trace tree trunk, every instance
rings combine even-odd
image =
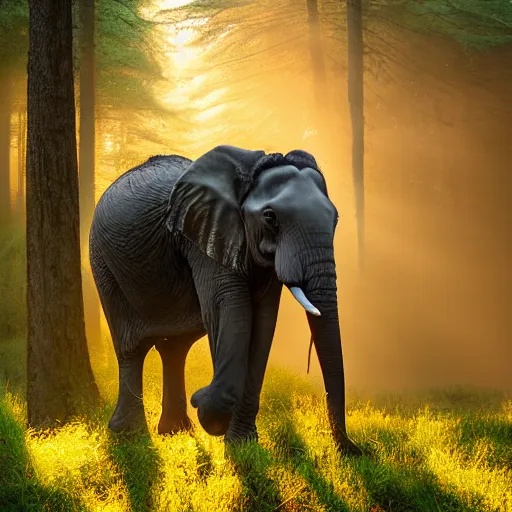
[[[18,175],[17,179],[18,183],[17,194],[17,202],[16,207],[18,216],[21,221],[24,221],[25,217],[25,173],[26,151],[26,111],[21,109],[21,106],[18,115],[18,170]]]
[[[11,95],[10,78],[9,73],[2,71],[0,78],[0,223],[5,224],[10,218],[11,211],[10,200],[10,109]]]
[[[86,343],[83,307],[80,256],[78,178],[72,51],[72,0],[29,0],[28,112],[27,169],[26,191],[27,195],[27,258],[28,330],[27,385],[28,420],[30,425],[36,427],[64,421],[98,403],[99,393],[93,376]]]
[[[94,0],[80,0],[81,45],[80,68],[80,115],[79,160],[81,223],[81,246],[85,249],[88,245],[88,235],[95,204],[95,71],[94,26],[95,15]]]
[[[95,24],[95,0],[80,0],[81,49],[80,62],[80,118],[79,157],[81,240],[82,255],[88,255],[88,238],[95,205],[95,48],[94,44]],[[91,274],[88,258],[84,257],[83,273],[84,305],[87,338],[90,345],[98,347],[101,342],[100,303],[96,288]]]
[[[326,109],[326,105],[325,96],[327,91],[326,82],[326,72],[321,40],[320,23],[318,13],[318,4],[317,0],[307,0],[308,21],[309,29],[309,50],[313,72],[315,99],[316,108],[320,118]]]
[[[364,71],[363,54],[364,50],[363,41],[362,10],[361,0],[347,0],[346,4],[348,40],[348,96],[350,107],[352,130],[352,167],[357,221],[359,262],[361,269],[364,263],[365,247],[365,216],[364,193]]]

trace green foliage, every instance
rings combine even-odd
[[[146,92],[148,80],[160,77],[160,70],[152,53],[151,29],[153,25],[134,15],[140,2],[136,0],[97,0],[97,31],[96,36],[98,69],[99,73],[98,85],[99,91],[98,101],[121,108],[128,105],[133,108],[154,108],[155,105],[150,94]],[[23,69],[27,60],[28,40],[28,0],[2,0],[0,4],[0,64],[3,69]],[[80,29],[78,19],[78,1],[74,0],[73,7],[75,22],[74,38],[75,60],[78,70],[78,38]]]
[[[140,76],[135,76],[113,69],[105,72],[100,70],[99,77],[100,87],[98,93],[98,97],[99,107],[110,106],[119,109],[128,107],[134,109],[157,108],[154,98],[144,77]]]
[[[0,3],[0,63],[3,73],[7,70],[17,69],[21,67],[25,61],[28,48],[28,0],[2,0]]]
[[[104,0],[99,3],[98,18],[99,22],[98,53],[98,62],[100,69],[106,71],[120,68],[131,69],[148,75],[161,76],[155,70],[157,66],[155,62],[151,60],[151,54],[146,55],[143,50],[149,50],[145,45],[149,46],[148,34],[150,27],[147,23],[133,16],[132,11],[128,10],[129,17],[123,16],[125,11],[120,4],[111,0]]]
[[[225,452],[222,440],[207,435],[201,429],[172,436],[160,436],[156,433],[161,399],[161,364],[155,351],[150,351],[144,373],[145,402],[150,432],[126,436],[113,435],[105,427],[114,407],[117,372],[113,369],[113,353],[93,355],[93,366],[106,403],[99,411],[51,431],[37,432],[24,429],[26,414],[24,402],[17,396],[23,390],[13,383],[22,381],[23,365],[15,363],[26,353],[21,343],[11,343],[0,356],[3,378],[9,377],[9,392],[0,395],[0,510],[91,510],[250,511],[261,512],[311,510],[324,511],[489,511],[506,512],[512,505],[512,467],[509,453],[512,421],[512,401],[503,394],[494,394],[490,404],[488,395],[461,389],[420,395],[407,394],[380,396],[371,401],[350,397],[348,430],[366,454],[359,460],[338,455],[329,431],[324,399],[310,381],[283,370],[271,368],[265,380],[259,419],[260,443],[247,443]],[[187,367],[187,393],[207,383],[211,377],[211,364],[208,358],[208,346],[205,340],[192,348]],[[430,401],[432,406],[418,405]]]
[[[136,0],[99,0],[97,10],[97,62],[99,74],[98,82],[99,88],[99,102],[119,108],[125,107],[136,108],[155,108],[154,100],[148,90],[148,83],[161,78],[161,71],[155,59],[153,52],[154,42],[152,38],[152,32],[153,24],[143,19],[137,15],[137,9],[140,2]]]
[[[481,50],[505,44],[512,42],[512,3],[505,0],[388,0],[369,7],[368,15],[372,17],[372,7],[374,12],[390,21],[415,31],[454,39],[464,46]]]

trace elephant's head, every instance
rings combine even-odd
[[[253,265],[274,268],[279,280],[290,289],[295,297],[305,308],[323,374],[330,414],[337,426],[336,430],[342,439],[345,431],[345,413],[344,380],[337,300],[336,275],[333,242],[338,215],[335,207],[329,198],[325,180],[313,156],[303,151],[293,151],[285,155],[277,154],[266,155],[263,151],[248,151],[228,146],[219,146],[196,160],[178,181],[173,191],[170,203],[169,228],[178,230],[209,256],[238,273],[247,273]]]

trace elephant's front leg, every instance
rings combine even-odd
[[[257,440],[256,418],[259,410],[260,396],[262,385],[277,321],[282,285],[273,275],[272,280],[263,297],[254,303],[252,331],[249,355],[248,370],[243,398],[236,408],[230,425],[224,439],[227,444],[252,439]]]
[[[246,379],[248,355],[251,336],[252,308],[249,287],[246,278],[236,274],[209,259],[201,258],[200,264],[192,266],[194,281],[201,308],[204,324],[207,329],[213,363],[214,376],[210,384],[196,391],[191,398],[192,406],[198,408],[198,420],[207,433],[218,436],[226,433],[235,408],[242,398]]]

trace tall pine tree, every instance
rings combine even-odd
[[[96,84],[95,31],[95,0],[80,0],[80,115],[79,158],[80,208],[81,255],[88,254],[88,240],[95,204],[95,146],[96,132],[95,128]],[[83,283],[84,305],[86,324],[86,332],[90,347],[98,347],[101,340],[100,303],[88,263],[83,269],[84,275]]]
[[[352,131],[352,166],[356,208],[358,239],[358,249],[360,268],[363,264],[365,252],[365,220],[364,167],[364,53],[363,39],[362,8],[361,0],[346,0],[348,41],[348,96],[350,108]]]
[[[78,177],[72,51],[72,0],[30,0],[29,6],[28,113],[27,169],[27,209],[28,335],[27,384],[28,420],[30,425],[38,426],[61,422],[81,412],[84,406],[97,404],[99,393],[93,376],[86,343],[82,291],[80,253]]]

